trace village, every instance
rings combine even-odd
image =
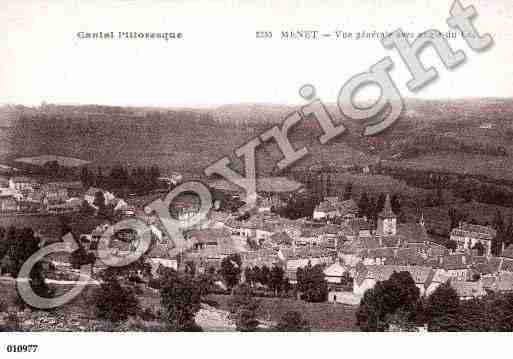
[[[389,279],[393,273],[409,272],[422,296],[430,296],[441,284],[449,283],[455,290],[461,300],[480,298],[489,293],[502,293],[513,291],[513,246],[503,246],[500,257],[492,255],[493,242],[497,234],[494,228],[460,221],[450,232],[450,240],[455,246],[445,246],[433,240],[426,229],[424,216],[421,212],[414,222],[400,221],[393,207],[398,205],[389,192],[384,196],[376,222],[362,214],[361,201],[345,194],[345,198],[326,196],[315,206],[311,217],[292,219],[281,216],[279,209],[285,207],[287,200],[304,191],[303,184],[284,177],[258,178],[257,207],[247,207],[240,199],[240,190],[224,181],[212,181],[210,187],[223,195],[215,200],[206,220],[185,231],[186,247],[178,249],[155,214],[140,201],[135,202],[128,198],[118,198],[110,191],[94,187],[85,188],[81,181],[39,183],[36,179],[26,175],[10,177],[2,182],[0,201],[2,215],[27,216],[33,214],[52,216],[72,213],[98,217],[101,208],[111,208],[111,216],[104,215],[90,232],[74,234],[84,252],[94,257],[101,237],[109,236],[111,248],[116,255],[123,256],[134,250],[139,234],[134,231],[114,231],[114,219],[136,218],[145,222],[151,230],[152,246],[144,255],[144,260],[151,268],[151,276],[156,277],[165,267],[177,271],[193,271],[194,275],[221,272],[223,260],[237,257],[240,262],[236,283],[229,283],[221,277],[216,282],[217,290],[223,292],[241,283],[248,283],[268,294],[271,282],[259,279],[276,271],[280,279],[273,291],[302,298],[298,274],[312,268],[322,269],[325,293],[319,301],[355,306],[359,305],[366,291],[373,288],[377,283]],[[191,218],[199,212],[199,201],[193,196],[185,196],[173,202],[169,212],[179,220]],[[72,256],[52,255],[47,258],[55,270],[54,278],[72,278],[77,269],[72,267]],[[93,275],[106,267],[97,258],[89,262]],[[172,180],[179,184],[182,176],[176,176]],[[227,206],[235,200],[239,202],[238,206]]]

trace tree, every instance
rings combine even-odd
[[[80,242],[79,243],[79,248],[70,254],[70,263],[73,269],[79,269],[84,265],[92,264],[96,261],[96,256],[92,253],[88,253]]]
[[[279,322],[275,328],[276,330],[286,332],[297,332],[310,331],[309,323],[302,317],[301,313],[294,311],[289,311],[284,313]]]
[[[382,211],[386,200],[386,196],[384,192],[380,193],[376,203],[375,213],[378,214]]]
[[[234,287],[238,284],[240,280],[241,268],[242,262],[239,254],[231,254],[223,259],[221,263],[221,274],[223,278],[227,285],[230,289]]]
[[[94,185],[95,181],[95,177],[94,173],[90,171],[87,167],[84,167],[81,171],[80,179],[83,184],[87,187]]]
[[[35,294],[41,297],[46,298],[52,298],[54,294],[54,290],[50,288],[46,282],[45,283],[45,278],[43,272],[43,267],[40,261],[34,265],[31,271],[30,276],[30,283],[33,290]]]
[[[416,308],[420,298],[420,291],[417,287],[410,273],[405,271],[400,272],[394,272],[386,282],[385,280],[385,287],[388,301],[387,305],[395,311],[400,308],[401,309],[412,314],[412,320],[414,317]]]
[[[352,183],[350,182],[348,183],[347,183],[344,189],[343,199],[346,200],[348,200],[352,198]]]
[[[98,214],[99,216],[103,216],[105,214],[106,210],[106,200],[103,192],[101,191],[97,191],[95,194],[95,199],[94,197],[93,205],[97,207],[98,209]]]
[[[113,276],[109,276],[104,279],[104,281],[96,291],[93,296],[96,308],[97,315],[100,319],[104,319],[116,323],[126,320],[129,316],[137,314],[139,308],[139,304],[134,292],[130,287],[121,285],[119,281]]]
[[[278,266],[273,266],[272,270],[271,271],[270,282],[270,286],[271,290],[273,290],[275,295],[282,291],[284,278],[284,269]]]
[[[513,244],[513,219],[511,218],[510,218],[506,231],[504,241],[506,249],[509,245]]]
[[[164,311],[164,317],[168,325],[172,330],[183,331],[196,331],[199,329],[194,320],[196,313],[200,310],[201,306],[202,286],[189,274],[183,273],[179,273],[170,270],[166,272],[161,282],[161,304]]]
[[[260,302],[254,298],[251,288],[245,284],[241,284],[235,289],[229,302],[231,317],[235,320],[236,326],[238,331],[252,331],[256,330],[259,324],[257,317],[258,310],[260,305]]]
[[[392,211],[396,214],[398,218],[402,218],[403,216],[402,210],[399,198],[400,197],[396,194],[394,194],[391,198],[391,205]]]
[[[269,286],[270,284],[271,273],[269,268],[268,266],[264,264],[261,269],[260,272],[259,282],[263,285],[265,286]]]
[[[493,226],[497,233],[495,238],[492,239],[491,249],[493,256],[500,256],[502,252],[502,246],[506,238],[506,229],[502,215],[502,214],[498,209],[493,220]]]
[[[83,217],[90,217],[94,215],[95,214],[95,210],[88,202],[84,200],[81,205],[79,210],[79,214]]]
[[[261,274],[261,272],[260,267],[256,266],[252,268],[252,274],[253,284],[257,284],[255,283],[260,282]]]
[[[449,240],[445,242],[445,247],[453,252],[456,251],[457,247],[457,242],[454,240]]]
[[[374,288],[367,290],[364,294],[357,312],[357,325],[364,331],[381,331],[386,330],[392,321],[396,323],[399,321],[402,327],[411,327],[415,323],[419,306],[420,296],[419,290],[409,272],[394,272],[388,280],[382,281],[377,283]]]
[[[356,316],[356,322],[361,331],[373,332],[376,331],[383,331],[387,328],[384,321],[383,307],[381,294],[382,290],[381,286],[383,285],[379,282],[372,288],[366,290],[361,300]]]
[[[249,266],[245,268],[244,273],[245,282],[246,282],[251,286],[253,286],[255,280],[254,276],[254,272],[252,268],[252,267]]]
[[[513,332],[513,293],[507,293],[505,294],[500,294],[495,297],[492,303],[492,305],[488,306],[490,309],[490,314],[488,315],[492,320],[492,327],[488,330],[496,331]]]
[[[298,268],[297,272],[297,276],[298,288],[301,293],[301,298],[309,302],[322,302],[326,301],[328,293],[328,289],[327,284],[324,278],[323,266],[319,265],[316,265],[312,267],[310,261],[307,266],[303,268]]]
[[[440,286],[429,296],[426,307],[426,313],[428,320],[428,326],[430,331],[453,331],[458,330],[458,318],[460,307],[460,301],[457,293],[454,288],[453,289],[448,281]]]
[[[363,192],[358,203],[359,211],[359,216],[365,216],[369,217],[369,206],[370,204],[368,196],[366,192]]]
[[[31,228],[25,228],[18,230],[13,227],[10,227],[7,233],[7,237],[6,239],[8,247],[6,255],[8,258],[10,263],[9,268],[5,268],[6,272],[10,273],[13,277],[17,276],[19,271],[28,258],[30,257],[39,250],[39,238],[35,237],[34,232]]]

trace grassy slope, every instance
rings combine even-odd
[[[354,331],[358,330],[355,324],[355,317],[356,307],[339,304],[321,303],[307,303],[303,301],[293,299],[271,298],[259,298],[260,302],[260,309],[259,318],[263,320],[269,320],[273,322],[278,322],[283,314],[288,311],[297,311],[302,314],[305,319],[309,321],[312,330],[317,331]],[[230,297],[226,295],[211,295],[210,297],[219,304],[220,309],[229,310],[228,302]]]

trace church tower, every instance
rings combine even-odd
[[[391,205],[390,195],[387,194],[383,210],[379,213],[378,218],[378,222],[377,231],[379,235],[387,236],[391,236],[396,235],[397,231],[397,216],[393,213]]]

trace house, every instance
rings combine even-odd
[[[360,300],[361,299],[352,293],[352,284],[353,282],[349,270],[338,262],[335,262],[327,267],[324,271],[325,279],[328,285],[328,303],[340,303],[352,305],[358,305]]]
[[[331,203],[328,201],[324,201],[315,207],[315,208],[313,212],[313,219],[316,220],[320,220],[328,218],[334,218],[338,216],[338,211],[336,207]]]
[[[513,292],[513,273],[507,272],[502,272],[496,276],[493,281],[491,286],[489,288],[490,290],[498,292]]]
[[[448,282],[451,278],[451,276],[443,269],[437,268],[439,269],[433,269],[432,274],[431,280],[428,284],[425,291],[425,295],[428,296],[432,294],[439,286]]]
[[[128,210],[129,207],[127,203],[122,199],[117,198],[112,201],[112,205],[114,205],[114,211],[124,211]]]
[[[272,245],[281,246],[289,246],[293,245],[294,240],[284,231],[283,232],[279,232],[274,234],[270,236],[270,241],[274,244]]]
[[[0,196],[11,197],[18,201],[22,200],[23,196],[18,190],[8,187],[3,187],[1,188],[0,189]]]
[[[43,195],[49,203],[60,203],[65,202],[68,198],[68,192],[67,188],[60,186],[59,183],[48,183],[42,185],[40,190]]]
[[[339,214],[341,218],[347,219],[352,218],[356,218],[359,212],[359,208],[356,202],[352,199],[347,199],[349,200],[342,201],[339,205]]]
[[[324,271],[325,279],[328,284],[342,284],[344,279],[347,277],[348,273],[348,269],[339,262],[335,262],[327,267]]]
[[[36,180],[27,176],[14,176],[16,177],[11,177],[9,180],[9,187],[18,191],[22,191],[26,190],[31,191],[35,188],[37,184]]]
[[[178,262],[176,258],[171,258],[169,245],[164,243],[154,242],[148,251],[145,255],[146,260],[150,264],[151,268],[151,272],[154,277],[157,274],[158,270],[161,266],[165,268],[170,268],[178,271]]]
[[[281,198],[277,195],[271,195],[269,196],[262,197],[260,196],[257,197],[257,206],[258,212],[270,212],[275,210],[286,206],[286,203],[280,199]]]
[[[67,191],[67,195],[70,197],[75,197],[82,196],[84,191],[83,185],[82,182],[78,181],[59,181],[57,182],[50,182],[42,186],[42,189],[45,185],[46,186],[52,189],[64,189]]]
[[[16,212],[19,208],[18,203],[14,197],[9,195],[0,195],[0,212],[4,213],[9,212]]]
[[[94,187],[90,187],[85,193],[84,196],[84,200],[88,202],[92,206],[95,200],[97,192],[102,192],[104,195],[105,200],[105,204],[110,204],[115,198],[114,194],[108,191],[99,188]]]
[[[455,228],[451,231],[450,239],[457,243],[457,250],[462,252],[465,251],[469,251],[473,249],[481,247],[483,252],[477,255],[490,255],[492,240],[496,237],[497,231],[490,226],[475,225],[461,222],[459,226]]]
[[[230,231],[225,228],[212,229],[191,230],[186,233],[186,241],[191,243],[191,257],[205,260],[212,259],[220,260],[231,254],[243,252],[247,251],[246,240],[243,241],[236,238],[232,238]]]
[[[454,254],[440,257],[439,262],[439,268],[444,268],[453,280],[466,281],[471,279],[473,271],[472,272],[471,267],[470,256],[463,254]]]
[[[351,241],[361,237],[370,237],[373,233],[372,226],[370,222],[364,218],[355,218],[347,220],[344,226],[341,231],[342,234],[346,236],[347,239]]]
[[[481,280],[473,282],[470,281],[452,280],[450,282],[451,287],[455,289],[458,295],[461,300],[468,300],[482,297],[487,294],[484,288]]]
[[[365,291],[374,287],[377,282],[388,280],[394,272],[400,272],[404,271],[409,272],[413,279],[422,296],[430,286],[433,276],[433,271],[431,267],[415,266],[380,265],[376,265],[372,266],[362,266],[361,268],[356,274],[353,285],[353,294],[363,297]]]
[[[0,189],[3,188],[9,188],[9,179],[5,177],[0,176]]]
[[[314,209],[313,216],[313,220],[331,219],[335,218],[340,217],[345,219],[356,218],[359,211],[359,209],[355,201],[351,199],[344,201],[340,201],[338,197],[327,197]]]

